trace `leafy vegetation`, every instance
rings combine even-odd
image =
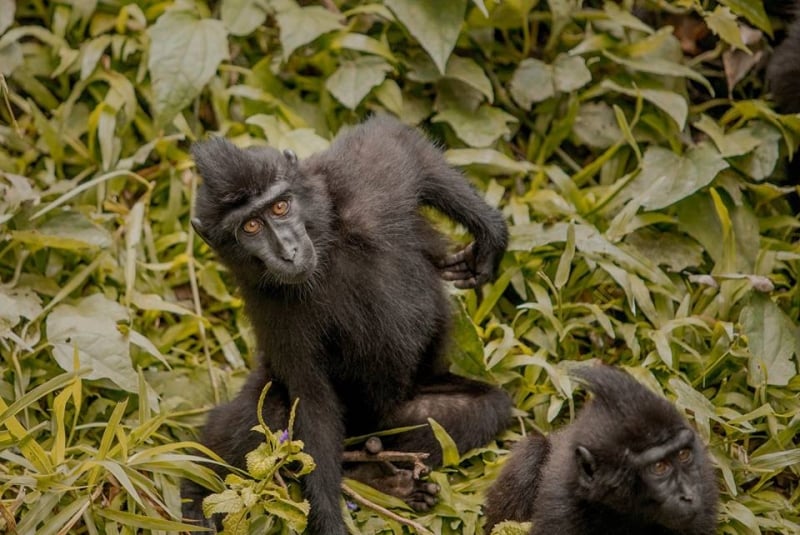
[[[576,397],[566,372],[573,361],[595,358],[627,367],[692,417],[718,465],[723,498],[720,533],[800,533],[800,400],[800,304],[797,188],[786,181],[786,162],[800,141],[800,117],[778,115],[765,97],[762,60],[782,22],[768,17],[758,0],[667,0],[633,15],[631,2],[504,0],[413,0],[296,2],[292,0],[161,1],[76,0],[68,2],[0,0],[0,459],[0,530],[19,534],[168,532],[189,529],[180,522],[179,478],[191,477],[218,491],[208,508],[231,512],[228,531],[301,529],[306,509],[295,485],[274,475],[289,460],[311,467],[286,430],[265,430],[265,446],[253,454],[249,474],[235,474],[224,486],[199,459],[193,440],[207,408],[233,395],[254,359],[251,331],[228,275],[187,224],[197,181],[187,147],[211,130],[244,145],[265,143],[303,155],[325,148],[336,131],[380,108],[425,128],[509,220],[513,239],[498,278],[478,299],[474,292],[453,292],[460,312],[453,355],[457,371],[504,385],[518,406],[517,423],[497,443],[450,461],[431,477],[442,486],[441,504],[415,522],[435,533],[476,533],[483,492],[496,474],[508,446],[531,427],[550,432],[574,415]],[[409,526],[347,499],[348,522],[355,533],[408,533]],[[397,501],[352,483],[359,495],[411,518]]]

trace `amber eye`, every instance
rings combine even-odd
[[[242,228],[246,234],[254,234],[259,232],[262,228],[262,224],[260,220],[256,219],[249,219],[243,224]]]
[[[272,204],[270,208],[271,212],[274,216],[282,216],[289,212],[289,202],[285,200],[280,200]]]
[[[654,475],[658,476],[662,476],[666,474],[670,470],[670,466],[668,462],[664,461],[657,461],[650,466],[650,470]]]
[[[677,455],[678,460],[682,463],[686,463],[689,462],[692,458],[692,453],[690,449],[684,448],[679,451]]]

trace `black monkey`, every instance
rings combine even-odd
[[[794,19],[787,27],[786,35],[782,42],[776,47],[767,67],[767,78],[773,98],[782,113],[800,113],[800,1],[795,0],[792,4]],[[788,2],[772,2],[783,8]]]
[[[580,367],[575,373],[587,386],[594,396],[571,425],[547,437],[538,434],[525,439],[515,449],[487,496],[485,533],[490,533],[494,525],[504,520],[533,521],[532,535],[714,535],[717,521],[718,488],[710,460],[701,439],[671,404],[642,385],[625,372],[606,365]]]
[[[414,129],[386,116],[377,116],[337,136],[329,149],[300,162],[292,152],[263,148],[241,150],[220,137],[195,146],[192,153],[204,181],[197,194],[194,227],[230,269],[243,294],[246,310],[255,328],[261,359],[236,399],[213,410],[200,440],[233,465],[244,466],[244,455],[259,445],[259,435],[249,430],[256,424],[256,401],[267,380],[273,382],[264,407],[265,421],[273,428],[286,427],[289,404],[299,397],[295,431],[318,466],[302,483],[311,505],[309,533],[335,535],[346,533],[340,510],[343,438],[400,426],[425,424],[430,416],[446,428],[461,452],[486,444],[510,420],[510,398],[499,388],[449,374],[443,354],[449,339],[451,308],[441,277],[463,288],[473,287],[492,278],[507,244],[507,227],[500,213],[486,204],[458,171],[448,166],[439,150]],[[432,206],[468,229],[475,240],[460,252],[446,257],[446,242],[419,211],[421,206]],[[430,463],[441,462],[441,451],[429,427],[386,438],[384,444],[394,450],[431,452]],[[184,482],[184,516],[201,520],[201,499],[208,492],[191,482]],[[430,486],[420,484],[406,500],[424,509]]]

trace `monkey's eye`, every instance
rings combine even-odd
[[[253,234],[257,233],[262,229],[263,225],[260,220],[254,218],[247,220],[242,226],[243,231],[248,234]]]
[[[279,217],[287,214],[289,210],[289,202],[286,200],[280,200],[271,205],[270,209],[272,214]]]
[[[662,476],[668,473],[671,468],[670,464],[665,461],[657,461],[650,466],[651,473],[657,476]]]
[[[692,452],[689,448],[684,448],[679,451],[677,455],[678,460],[682,463],[686,463],[692,460]]]

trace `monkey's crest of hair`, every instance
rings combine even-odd
[[[608,444],[626,444],[629,450],[635,453],[647,450],[654,445],[662,443],[687,426],[686,421],[669,401],[648,389],[627,373],[607,365],[583,366],[571,373],[586,385],[586,387],[592,394],[592,398],[579,416],[579,419],[590,419],[599,423],[592,429],[602,429],[600,433],[583,435],[582,440],[588,447],[595,446],[597,450],[605,451]],[[647,422],[647,432],[643,432],[642,422]]]

